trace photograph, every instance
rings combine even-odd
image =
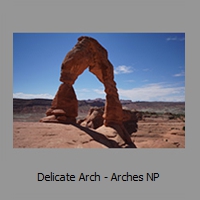
[[[13,32],[13,148],[65,148],[69,149],[112,148],[122,149],[127,148],[139,149],[146,148],[161,148],[176,149],[185,148],[185,32],[124,32],[81,33],[21,32]]]

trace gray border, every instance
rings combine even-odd
[[[198,130],[196,125],[198,117],[197,107],[193,106],[199,99],[195,92],[198,78],[198,74],[195,70],[198,63],[199,42],[198,38],[200,34],[197,25],[199,15],[198,7],[193,0],[187,1],[176,0],[161,1],[155,0],[150,2],[146,0],[136,1],[127,1],[129,0],[118,1],[114,4],[111,0],[103,1],[80,1],[52,1],[30,1],[21,0],[17,1],[1,1],[0,11],[1,27],[1,71],[0,76],[1,96],[0,100],[1,110],[1,137],[0,141],[1,151],[1,181],[3,184],[2,193],[3,199],[75,199],[79,198],[96,199],[120,199],[125,198],[148,199],[186,199],[199,196],[197,189],[198,184],[192,184],[198,180],[199,174],[197,170],[199,166],[197,153],[199,148],[197,136],[198,132],[194,133]],[[112,150],[102,150],[36,149],[13,149],[12,130],[12,40],[13,32],[186,32],[186,38],[186,131],[187,135],[186,140],[186,148],[178,150],[168,149]],[[106,181],[98,182],[68,182],[63,183],[47,182],[36,182],[36,174],[39,172],[49,173],[51,171],[58,173],[66,173],[79,174],[80,172],[91,173],[95,171],[103,175],[109,175],[113,172],[120,173],[144,174],[148,172],[160,172],[160,178],[155,182],[110,182]]]

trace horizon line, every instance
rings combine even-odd
[[[167,102],[171,103],[169,102],[174,103],[185,103],[185,101],[155,101],[157,100],[153,101],[149,101],[141,100],[133,101],[130,99],[119,99],[120,101],[124,101],[139,102]],[[25,100],[52,100],[54,99],[44,98],[29,98],[31,99],[23,98],[14,98],[13,96],[13,101],[14,99]],[[90,101],[99,100],[97,99],[101,100],[106,101],[106,99],[98,98],[94,99],[76,99],[79,101]]]

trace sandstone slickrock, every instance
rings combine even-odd
[[[61,65],[61,72],[60,81],[63,82],[60,86],[55,97],[54,97],[51,108],[47,112],[47,117],[41,119],[40,122],[51,122],[51,115],[53,124],[55,121],[63,123],[75,123],[78,112],[78,103],[75,92],[73,88],[73,84],[80,74],[82,74],[85,69],[89,67],[89,71],[92,73],[104,84],[106,96],[106,101],[105,108],[103,116],[103,125],[113,127],[120,129],[119,133],[122,138],[125,142],[131,146],[134,146],[127,131],[124,128],[122,123],[123,119],[123,113],[116,86],[116,82],[114,80],[113,66],[108,59],[108,54],[105,48],[100,45],[96,40],[90,37],[83,36],[79,38],[78,37],[78,41],[71,51],[69,51]]]
[[[93,107],[89,110],[88,114],[85,119],[77,121],[79,122],[76,122],[82,126],[90,128],[96,129],[103,125],[103,119],[104,107],[98,108],[100,107]],[[123,117],[122,122],[124,126],[130,135],[133,133],[137,131],[138,125],[137,127],[138,117],[138,113],[140,113],[136,111],[132,111],[125,109],[123,109]]]

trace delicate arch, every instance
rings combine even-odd
[[[60,81],[63,82],[59,87],[58,91],[54,98],[50,109],[48,109],[46,113],[47,117],[40,121],[48,122],[75,123],[78,115],[78,103],[75,92],[73,88],[73,84],[80,74],[82,74],[85,69],[89,67],[89,71],[92,73],[104,84],[106,96],[106,101],[103,118],[104,118],[104,126],[112,126],[117,124],[122,126],[123,116],[122,106],[120,102],[116,86],[114,79],[114,72],[113,66],[108,59],[108,54],[105,48],[100,45],[94,38],[82,36],[78,40],[77,44],[68,53],[64,59],[61,66],[61,72]],[[122,138],[129,143],[131,143],[131,139],[124,129],[122,132]]]

